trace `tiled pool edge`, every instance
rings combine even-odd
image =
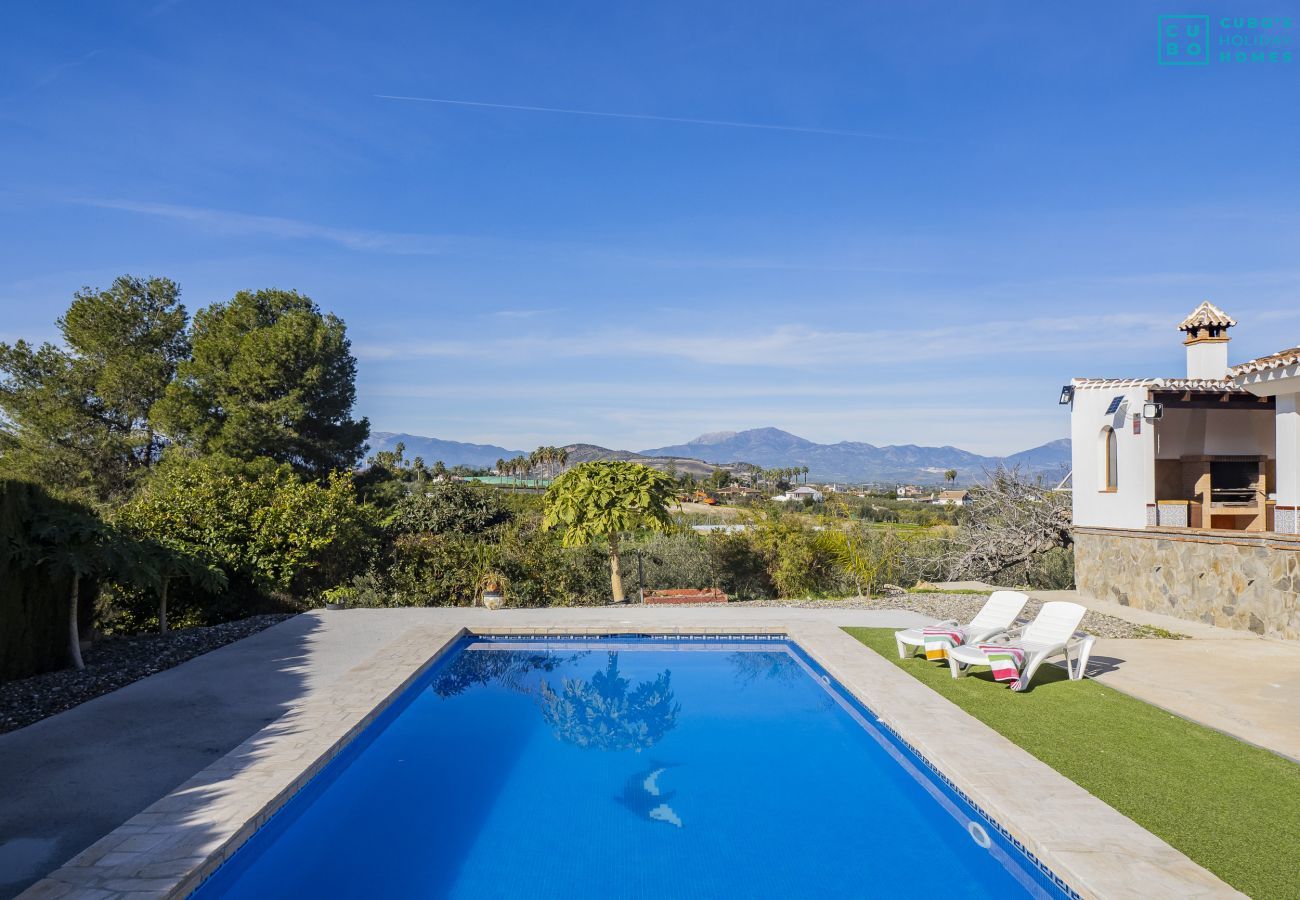
[[[879,717],[881,722],[925,759],[940,776],[1083,897],[1221,897],[1241,895],[1177,851],[1028,754],[831,624],[788,623],[784,626],[679,627],[418,627],[396,640],[341,678],[334,690],[291,711],[20,895],[24,898],[183,897],[211,873],[342,748],[463,635],[755,634],[788,635],[803,651]]]

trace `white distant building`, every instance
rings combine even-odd
[[[819,503],[824,501],[824,495],[818,490],[814,488],[806,486],[801,486],[771,498],[775,502],[786,502],[797,501],[801,502],[806,499]]]
[[[1228,332],[1237,322],[1206,301],[1177,326],[1185,334],[1186,377],[1078,378],[1070,384],[1073,512],[1077,586],[1100,599],[1280,637],[1300,638],[1300,541],[1297,509],[1300,505],[1300,347],[1228,367]]]
[[[940,492],[933,502],[937,505],[941,505],[964,506],[968,500],[969,492],[963,489],[958,490],[945,490]]]

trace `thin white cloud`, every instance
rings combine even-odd
[[[761,405],[774,398],[796,399],[805,404],[839,405],[846,399],[899,401],[898,382],[825,379],[807,383],[757,383],[742,379],[730,382],[717,379],[703,380],[688,378],[676,381],[649,378],[632,381],[599,381],[549,382],[523,376],[517,380],[455,382],[383,382],[363,385],[362,392],[369,398],[382,398],[488,402],[504,399],[562,404],[619,402],[640,405],[669,401],[676,405],[685,394],[694,403]],[[908,378],[906,382],[908,403],[922,397],[950,399],[953,389],[951,379],[916,380]],[[1023,382],[1011,377],[973,378],[962,381],[967,391],[1004,391],[1023,387]]]
[[[872,132],[786,125],[645,114],[626,113],[471,101],[454,99],[376,94],[377,99],[390,101],[423,103],[504,110],[558,114],[574,116],[647,121],[692,125],[800,133],[807,134],[887,140],[913,140],[909,137]]]
[[[339,228],[286,217],[259,215],[185,205],[110,199],[81,199],[72,202],[85,206],[121,211],[185,223],[214,233],[226,235],[267,237],[284,240],[307,239],[327,242],[352,250],[390,253],[404,255],[440,255],[462,247],[466,240],[462,237]]]
[[[763,331],[683,335],[674,331],[654,332],[630,329],[602,329],[583,333],[537,334],[522,336],[356,344],[355,351],[361,359],[473,358],[487,354],[506,361],[581,359],[635,356],[673,358],[706,365],[778,367],[828,366],[857,366],[896,362],[916,362],[932,352],[937,366],[943,367],[951,360],[993,355],[1021,357],[1090,348],[1111,349],[1127,346],[1149,346],[1153,332],[1169,327],[1165,317],[1145,314],[1118,314],[1114,315],[980,321],[930,329],[865,331],[818,329],[800,325],[782,325]]]
[[[87,64],[97,56],[105,52],[105,48],[97,48],[84,53],[81,57],[57,65],[51,68],[21,91],[1,98],[6,101],[13,100],[29,95],[60,79],[64,74]]]
[[[495,311],[490,314],[494,318],[515,320],[522,319],[531,319],[560,311],[554,307],[548,309],[504,309]]]

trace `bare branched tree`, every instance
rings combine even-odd
[[[1040,482],[1023,477],[1018,469],[999,469],[987,474],[985,483],[970,492],[963,522],[952,535],[944,566],[951,580],[967,578],[987,580],[1014,566],[1026,566],[1037,556],[1051,549],[1072,545],[1070,494],[1053,490]]]

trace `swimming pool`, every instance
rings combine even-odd
[[[965,898],[1070,895],[794,644],[773,636],[620,637],[465,637],[401,695],[196,891],[193,897],[343,897],[550,898],[677,897],[812,898],[941,893]]]

